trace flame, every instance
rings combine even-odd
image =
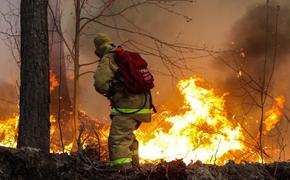
[[[146,139],[146,133],[138,131],[136,134],[140,142],[139,149],[140,156],[143,160],[153,162],[162,159],[169,161],[176,159],[183,159],[184,162],[188,164],[192,161],[200,160],[206,163],[214,163],[212,162],[223,163],[221,158],[231,151],[237,150],[241,150],[245,147],[241,141],[244,137],[239,124],[233,125],[228,118],[224,108],[225,102],[224,98],[225,94],[219,97],[215,93],[213,89],[209,90],[198,85],[204,82],[201,78],[192,78],[188,80],[183,80],[179,82],[178,86],[185,99],[185,106],[182,108],[183,114],[165,117],[165,121],[170,123],[171,127],[167,130],[160,128],[154,131],[154,137],[151,139]]]
[[[50,121],[51,125],[50,130],[50,137],[51,141],[50,146],[50,153],[57,153],[59,154],[64,152],[70,154],[73,144],[73,142],[64,142],[64,151],[63,151],[60,140],[59,135],[57,136],[59,137],[54,138],[54,135],[59,133],[58,127],[57,120],[54,115],[50,115]]]
[[[50,71],[50,92],[54,90],[59,84],[56,78],[56,75],[52,72],[54,71]]]
[[[69,131],[63,133],[63,140],[64,148],[62,148],[59,133],[58,122],[55,116],[50,115],[50,124],[51,122],[50,131],[50,153],[62,153],[64,152],[70,154],[72,150],[76,149],[74,139],[69,138],[71,135],[70,131],[74,131],[69,126]],[[109,132],[108,126],[102,124],[98,124],[97,126],[92,129],[92,127],[85,127],[83,134],[81,137],[81,142],[83,143],[82,148],[85,149],[88,145],[100,143],[100,148],[103,152],[101,151],[102,159],[106,159],[107,153],[107,139]],[[12,148],[16,148],[17,144],[18,133],[18,129],[19,115],[15,115],[14,117],[4,120],[0,120],[0,146],[8,147]],[[97,121],[87,122],[85,123],[89,124],[96,123]],[[80,112],[84,115],[84,110]],[[97,131],[92,131],[93,129],[97,129]],[[96,136],[96,132],[99,134]]]
[[[18,121],[19,117],[20,116],[16,115],[13,117],[8,119],[2,120],[0,122],[0,146],[9,147],[13,147],[15,148],[17,144],[17,133]]]
[[[273,129],[279,121],[282,114],[281,112],[284,106],[285,100],[286,99],[282,96],[279,96],[275,98],[276,103],[272,108],[272,109],[266,112],[266,118],[264,122],[265,126],[264,132],[263,133],[265,134]]]
[[[163,105],[159,109],[160,113],[154,114],[152,118],[154,121],[146,125],[145,123],[135,132],[136,136],[139,141],[139,153],[140,157],[143,162],[149,161],[155,163],[161,160],[169,161],[177,159],[182,159],[187,164],[193,161],[200,160],[205,163],[225,164],[226,161],[230,159],[239,162],[243,160],[253,161],[257,162],[262,160],[257,152],[255,141],[252,145],[244,135],[241,126],[237,121],[235,115],[229,117],[226,111],[224,97],[228,94],[219,95],[212,89],[206,88],[204,80],[201,78],[195,77],[187,80],[183,80],[178,83],[178,87],[181,93],[184,97],[184,105],[175,113],[169,111]],[[106,125],[84,120],[86,125],[83,136],[81,138],[83,142],[82,147],[85,148],[93,144],[99,146],[94,146],[99,152],[102,159],[108,158],[107,139],[109,132],[109,127]],[[12,147],[16,148],[18,132],[18,122],[19,116],[16,115],[8,119],[0,120],[0,146]],[[266,112],[265,124],[263,133],[271,131],[277,124],[282,114],[281,112],[284,106],[285,98],[281,96],[275,98],[275,104],[270,110]],[[58,120],[51,114],[50,119],[51,124],[50,135],[51,139],[50,150],[51,153],[63,153],[59,137]],[[68,138],[74,129],[70,129],[63,134],[64,140],[64,152],[69,153],[75,148],[74,140]],[[82,117],[85,117],[85,112],[81,110]]]
[[[15,115],[14,117],[4,120],[1,120],[0,123],[0,146],[15,148],[16,148],[17,145],[18,129],[19,115]],[[51,115],[50,118],[51,125],[50,134],[51,138],[54,133],[55,133],[56,129],[56,121],[55,117]],[[52,143],[51,145],[50,152],[57,153],[62,153],[62,150],[57,146]],[[72,148],[72,144],[74,143],[70,143],[64,147],[66,153],[69,153]]]

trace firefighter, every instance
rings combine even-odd
[[[132,94],[127,91],[121,81],[116,78],[116,75],[118,71],[118,66],[115,61],[115,52],[114,54],[115,47],[110,38],[110,37],[103,33],[98,33],[94,39],[95,49],[95,53],[100,59],[100,60],[94,75],[94,86],[97,92],[101,93],[109,99],[111,104],[111,112],[110,116],[111,120],[111,124],[108,142],[109,153],[109,157],[113,168],[119,170],[128,169],[132,169],[132,167],[139,167],[138,142],[133,132],[138,129],[142,122],[151,122],[150,100],[150,96],[148,93],[142,94]]]

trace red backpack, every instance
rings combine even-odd
[[[154,86],[154,82],[153,84],[154,79],[152,75],[149,71],[147,67],[148,65],[145,60],[141,57],[139,53],[132,52],[128,51],[125,51],[122,47],[118,47],[115,51],[115,61],[117,64],[119,68],[119,74],[121,78],[122,82],[127,90],[131,93],[144,93],[149,92]]]

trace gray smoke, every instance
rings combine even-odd
[[[232,32],[232,38],[235,43],[236,48],[243,48],[246,54],[246,62],[244,63],[244,67],[254,78],[258,79],[262,79],[264,72],[264,68],[265,58],[267,58],[266,69],[266,78],[270,78],[273,66],[276,66],[273,68],[279,68],[280,65],[287,60],[286,57],[289,53],[290,39],[290,20],[289,5],[280,6],[270,5],[268,8],[268,16],[267,13],[267,8],[265,4],[257,6],[250,9],[235,25]]]
[[[281,65],[287,62],[287,57],[290,53],[289,47],[290,45],[290,21],[289,4],[281,6],[270,5],[268,9],[268,23],[266,23],[267,9],[264,3],[263,4],[250,8],[246,14],[236,22],[232,30],[230,38],[234,43],[234,47],[238,53],[234,56],[226,54],[223,56],[230,64],[238,70],[238,66],[242,65],[243,70],[247,71],[257,82],[261,82],[264,75],[265,56],[267,59],[265,72],[266,76],[266,80],[270,80],[271,73],[274,67],[276,75]],[[229,89],[234,89],[238,86],[236,76],[228,76],[226,83]],[[241,48],[245,52],[246,58],[244,59],[239,59],[239,52]]]
[[[255,81],[261,85],[265,74],[266,80],[266,86],[270,79],[273,79],[269,85],[269,90],[268,92],[274,96],[281,95],[285,96],[287,101],[289,92],[285,90],[288,85],[283,77],[285,74],[285,68],[284,68],[289,62],[288,58],[290,54],[289,48],[290,46],[290,15],[289,11],[290,7],[290,3],[285,3],[279,7],[273,3],[268,6],[268,24],[266,19],[267,15],[267,9],[265,3],[250,8],[234,25],[230,34],[230,38],[234,43],[230,48],[234,48],[237,53],[233,55],[232,53],[226,53],[222,56],[226,61],[227,63],[236,68],[236,72],[229,70],[228,66],[218,66],[225,71],[229,71],[229,75],[226,80],[224,86],[226,90],[230,92],[231,95],[226,98],[229,106],[230,111],[237,115],[240,119],[245,118],[249,125],[249,129],[254,133],[258,124],[254,122],[259,119],[260,108],[253,101],[260,102],[260,95],[258,90],[254,90],[255,85],[252,80]],[[243,77],[247,83],[239,81],[236,76],[239,66],[251,76],[249,79],[244,73]],[[266,104],[266,110],[270,109],[273,103],[269,98]],[[245,53],[246,58],[240,58],[239,54],[241,47]],[[265,56],[268,59],[264,70]],[[289,75],[289,70],[286,69],[286,71]]]

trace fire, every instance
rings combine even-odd
[[[213,89],[209,90],[200,86],[203,81],[201,78],[192,78],[188,80],[183,80],[179,82],[178,86],[185,99],[185,105],[182,109],[182,114],[165,117],[165,121],[171,125],[168,130],[161,128],[149,133],[154,133],[154,137],[151,139],[146,139],[146,133],[138,131],[136,134],[140,144],[139,152],[142,159],[153,162],[163,159],[169,161],[176,159],[183,159],[184,163],[189,163],[192,161],[200,160],[205,163],[211,163],[215,162],[219,163],[223,163],[221,158],[231,151],[238,150],[242,150],[244,147],[242,141],[244,137],[239,124],[234,125],[227,117],[227,114],[224,108],[225,102],[224,98],[225,94],[221,96],[216,95]]]
[[[52,92],[59,84],[56,78],[56,75],[52,72],[54,71],[50,71],[50,92]]]
[[[58,138],[55,138],[54,135],[59,133],[58,124],[57,120],[54,115],[50,115],[50,121],[51,125],[50,130],[50,137],[51,141],[50,146],[50,153],[63,153],[62,147],[61,147],[60,143],[59,134],[58,136]],[[73,142],[66,142],[68,143],[64,143],[64,152],[66,153],[70,153],[71,150],[73,145]]]
[[[99,144],[98,149],[104,151],[100,153],[101,159],[106,159],[107,153],[107,139],[109,132],[109,127],[103,124],[97,124],[97,121],[89,119],[86,120],[83,133],[80,139],[82,143],[82,148],[84,149],[88,146]],[[71,122],[67,121],[66,126],[62,129],[63,141],[64,148],[62,148],[62,144],[60,138],[60,134],[58,121],[56,117],[50,114],[50,124],[51,122],[50,131],[50,153],[62,153],[64,152],[69,154],[72,152],[76,151],[77,147],[75,140],[71,138],[73,129],[72,130]],[[19,115],[14,115],[16,116],[6,119],[0,121],[0,146],[8,147],[12,148],[16,148],[17,144]],[[81,111],[82,117],[86,116],[85,112]],[[64,121],[59,123],[64,124]],[[66,131],[64,131],[64,128],[67,128]],[[92,126],[88,126],[89,123]]]
[[[14,117],[5,120],[1,120],[0,123],[0,146],[8,147],[12,148],[16,148],[17,145],[18,129],[19,115],[15,115]],[[56,126],[57,126],[55,117],[51,115],[50,117],[51,127],[50,132],[50,136],[52,137],[56,130]],[[50,152],[57,153],[62,153],[62,150],[52,142]],[[72,148],[72,143],[70,143],[64,147],[66,153],[69,153]]]
[[[266,112],[266,118],[264,122],[265,126],[264,132],[262,133],[266,134],[264,133],[271,131],[276,125],[278,123],[281,116],[282,115],[281,110],[283,109],[285,101],[285,98],[282,96],[280,96],[275,98],[276,103],[272,108],[272,109]]]
[[[165,106],[161,106],[164,110],[159,113],[153,115],[153,122],[147,125],[144,123],[135,134],[140,143],[139,146],[139,153],[140,157],[143,162],[149,161],[155,163],[161,160],[169,161],[177,159],[182,159],[186,163],[199,160],[204,163],[217,164],[223,164],[230,159],[239,162],[243,160],[253,161],[258,162],[260,159],[255,142],[251,143],[244,135],[240,124],[232,122],[237,122],[235,115],[229,117],[225,108],[225,102],[224,97],[228,94],[218,95],[213,89],[205,88],[203,79],[195,77],[190,79],[180,81],[178,87],[181,93],[184,97],[184,105],[175,113],[168,111]],[[92,147],[99,151],[100,157],[105,160],[108,156],[107,139],[109,132],[109,126],[90,121],[88,117],[82,119],[86,127],[81,138],[83,148]],[[18,122],[19,116],[15,115],[14,117],[0,121],[0,146],[12,147],[15,148],[17,143]],[[264,127],[264,135],[275,127],[281,117],[285,101],[284,97],[280,96],[275,98],[275,105],[265,114]],[[59,136],[58,120],[51,114],[50,119],[51,124],[50,135],[51,139],[50,150],[51,153],[61,153],[63,152]],[[67,130],[63,135],[64,143],[64,152],[69,153],[76,148],[75,139],[68,138],[74,130],[69,126]],[[82,117],[86,117],[85,112],[81,111]],[[52,73],[51,79],[56,79]],[[68,122],[64,120],[63,125]]]
[[[13,147],[15,148],[17,144],[17,133],[18,121],[19,117],[20,116],[16,115],[13,117],[8,119],[2,120],[0,122],[0,146],[9,147]]]

